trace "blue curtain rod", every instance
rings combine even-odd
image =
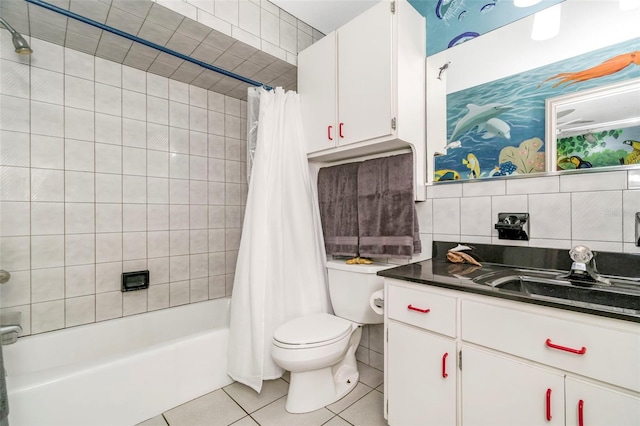
[[[263,87],[267,90],[272,90],[272,87],[265,85],[261,83],[223,69],[193,58],[136,36],[122,31],[102,23],[90,19],[70,11],[40,0],[25,0],[25,1],[66,16],[125,38],[187,61],[195,64],[210,70],[255,86]]]

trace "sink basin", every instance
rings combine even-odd
[[[590,304],[640,312],[640,283],[622,280],[616,281],[612,280],[612,285],[578,285],[562,279],[557,272],[551,273],[544,271],[532,271],[532,274],[499,274],[484,277],[476,282],[491,286],[502,291],[517,293],[524,296],[538,299],[561,300],[568,302],[573,302]]]

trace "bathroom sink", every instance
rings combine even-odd
[[[496,274],[492,276],[487,276],[475,281],[506,292],[510,292],[537,299],[560,300],[564,301],[590,304],[640,312],[640,282],[629,280],[612,280],[611,285],[573,283],[563,278],[560,274],[543,271],[532,271],[532,274],[521,273],[517,274]]]

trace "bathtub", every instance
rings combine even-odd
[[[233,382],[226,372],[229,298],[223,298],[20,338],[17,343],[3,347],[9,397],[11,426],[32,425],[110,425],[130,426],[157,415],[164,411]]]

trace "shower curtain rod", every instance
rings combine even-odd
[[[144,39],[93,20],[41,0],[25,0],[25,1],[90,25],[152,48],[195,64],[207,69],[255,86],[262,87],[269,91],[273,88],[259,82],[234,73],[193,58]]]

